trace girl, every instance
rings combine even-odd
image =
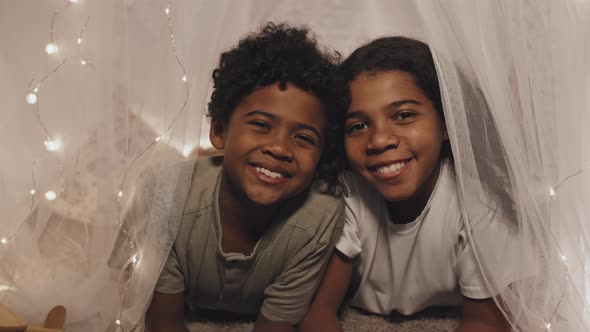
[[[402,37],[389,37],[376,40],[356,50],[341,66],[343,85],[349,97],[344,106],[344,144],[351,172],[343,175],[351,192],[346,201],[346,223],[313,304],[300,327],[304,331],[339,331],[337,311],[351,282],[357,288],[349,304],[374,313],[388,315],[394,310],[408,316],[430,306],[464,305],[464,319],[458,331],[508,331],[510,326],[493,298],[514,280],[509,261],[502,261],[501,252],[512,242],[513,230],[509,223],[498,221],[511,213],[510,204],[470,206],[471,216],[478,220],[476,232],[503,244],[478,243],[478,251],[485,247],[485,264],[481,261],[472,245],[469,226],[465,219],[458,192],[435,66],[428,46],[422,42]],[[502,195],[490,186],[488,194]],[[487,271],[494,271],[494,278],[489,278]],[[482,171],[488,166],[478,165]]]

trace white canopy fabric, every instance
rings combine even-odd
[[[153,170],[183,158],[194,158],[209,148],[205,110],[211,88],[211,74],[220,53],[269,20],[309,26],[327,48],[337,50],[345,56],[370,39],[387,35],[403,35],[428,41],[435,55],[464,213],[480,264],[515,330],[590,331],[590,222],[590,150],[583,144],[590,141],[590,44],[585,36],[590,29],[590,2],[581,0],[543,1],[510,0],[454,1],[273,1],[269,0],[221,1],[18,0],[0,2],[0,286],[0,301],[28,321],[40,322],[51,307],[59,303],[68,307],[67,331],[129,330],[139,326],[177,225],[161,216],[180,209],[172,203],[174,190],[163,185],[185,173],[142,172],[146,167]],[[488,238],[474,208],[482,202],[496,207],[513,231],[504,238]],[[506,289],[498,284],[497,262],[514,262],[505,266],[519,280]],[[146,188],[155,188],[167,194],[155,203]],[[125,223],[120,218],[127,211],[137,211],[130,201],[142,202],[141,214],[128,213]],[[500,255],[489,246],[505,248]],[[516,236],[516,245],[506,244]]]

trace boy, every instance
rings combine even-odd
[[[187,331],[184,325],[184,303],[192,309],[216,310],[248,315],[257,315],[254,331],[292,331],[307,310],[342,223],[344,206],[338,194],[336,141],[339,137],[338,121],[329,121],[332,117],[330,79],[336,68],[334,58],[320,51],[306,30],[269,23],[259,33],[243,39],[237,47],[221,55],[219,67],[213,72],[214,89],[209,106],[211,121],[210,139],[214,147],[225,152],[223,159],[206,159],[196,162],[195,168],[178,235],[156,286],[146,319],[149,331]]]

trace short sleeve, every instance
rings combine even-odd
[[[324,216],[327,226],[320,230],[308,241],[304,247],[288,260],[284,269],[274,282],[265,289],[261,313],[264,317],[272,321],[288,322],[295,325],[302,319],[310,304],[320,281],[323,272],[334,246],[335,241],[340,232],[344,212],[343,205],[339,204],[337,209],[329,215]]]
[[[346,177],[345,179],[351,189],[351,195],[345,198],[345,210],[344,223],[342,231],[342,234],[336,243],[336,249],[351,259],[354,258],[361,253],[362,249],[361,242],[359,235],[358,220],[358,211],[360,211],[360,203],[358,199],[358,193],[354,192],[352,187],[353,181]]]
[[[167,294],[176,294],[180,293],[184,291],[184,279],[181,268],[175,248],[173,247],[167,259],[163,269],[157,281],[155,289],[157,292]]]
[[[518,280],[518,263],[511,258],[513,253],[518,249],[518,235],[516,230],[508,224],[492,218],[487,222],[482,223],[469,235],[465,227],[460,230],[456,270],[461,292],[464,296],[474,299],[481,299],[494,297],[503,291],[511,283]]]

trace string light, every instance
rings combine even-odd
[[[58,52],[58,48],[57,45],[52,42],[49,42],[45,47],[45,49],[46,53],[50,55],[55,54]]]
[[[35,189],[31,189],[30,192],[31,195],[35,195],[36,191]]]
[[[158,136],[140,153],[129,163],[123,176],[120,186],[122,188],[124,185],[130,168],[136,160],[137,160],[161,139],[161,137],[171,129],[186,108],[190,96],[188,82],[187,84],[186,70],[178,55],[178,53],[175,46],[174,31],[170,14],[171,0],[169,0],[168,5],[165,9],[169,26],[171,47],[177,62],[183,73],[182,80],[184,81],[185,93],[185,101],[173,120],[160,136]],[[119,313],[119,319],[116,320],[117,325],[120,325],[120,318],[122,317],[128,292],[132,279],[129,278],[123,292],[122,301]],[[120,231],[126,235],[132,249],[135,245],[124,227],[119,216],[119,221]],[[132,259],[134,266],[139,261],[136,254]]]
[[[81,38],[77,38],[76,42],[78,43],[76,44],[82,44],[82,39]]]
[[[57,195],[55,191],[51,190],[45,193],[45,198],[49,201],[54,201],[57,197]]]
[[[81,65],[87,65],[87,60],[83,58],[81,58],[80,61]]]
[[[585,306],[587,311],[588,305],[585,300],[580,291],[576,286],[571,279],[568,268],[567,259],[561,246],[552,229],[551,228],[551,223],[549,223],[549,232],[557,248],[561,254],[561,259],[565,266],[566,271],[565,276],[565,285],[564,290],[556,305],[554,310],[550,317],[549,322],[552,321],[565,297],[567,291],[567,287],[570,283],[574,288],[574,292]],[[554,187],[550,187],[549,194],[551,198],[549,202],[549,209],[551,210],[552,201],[557,194],[557,191],[560,186],[572,178],[577,176],[586,170],[590,170],[590,166],[589,166],[578,169],[579,170],[567,176],[563,179]],[[546,331],[551,331],[551,324],[546,322]],[[585,270],[583,270],[586,275],[586,279],[590,279],[590,278]]]
[[[56,151],[60,149],[62,145],[61,141],[58,139],[54,139],[48,138],[44,143],[45,146],[48,151],[52,152]]]
[[[123,192],[120,190],[117,195],[119,198],[123,197]]]
[[[31,92],[26,95],[26,102],[31,105],[37,104],[38,98],[36,94],[36,93]]]
[[[1,238],[0,241],[0,243],[4,244],[8,244],[6,243],[8,242],[6,238]]]
[[[69,0],[70,3],[76,3],[80,0]]]

